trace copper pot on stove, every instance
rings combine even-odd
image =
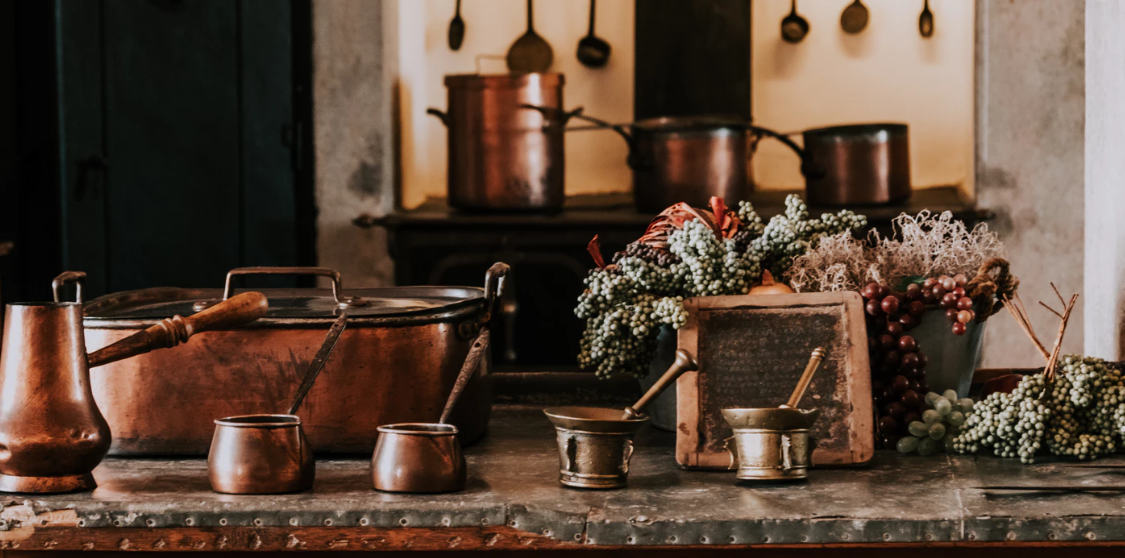
[[[912,194],[907,124],[894,123],[872,123],[835,126],[806,130],[802,133],[805,152],[826,173],[816,178],[806,177],[806,200],[811,205],[877,205],[903,202]]]
[[[705,207],[714,195],[731,205],[746,198],[750,191],[747,163],[758,140],[763,137],[775,138],[794,151],[802,159],[801,172],[807,177],[820,177],[823,173],[792,140],[783,134],[757,126],[738,116],[711,115],[660,117],[641,120],[630,124],[614,124],[584,115],[581,108],[568,112],[554,107],[526,105],[551,119],[554,128],[562,128],[572,118],[593,123],[595,129],[611,129],[623,137],[629,148],[627,162],[633,173],[634,200],[638,210],[648,213],[658,212],[675,203],[684,202],[696,207]],[[593,129],[576,127],[568,130]]]
[[[561,209],[564,199],[565,161],[563,128],[550,125],[542,113],[521,107],[530,104],[562,110],[564,75],[558,73],[447,75],[444,82],[448,90],[448,107],[446,112],[431,107],[427,112],[439,118],[448,130],[448,203],[455,209],[474,211],[552,211]]]

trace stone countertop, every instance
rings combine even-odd
[[[673,434],[648,429],[639,436],[627,489],[604,491],[566,489],[557,483],[557,456],[552,428],[537,408],[501,408],[495,413],[490,436],[467,449],[469,484],[463,492],[438,495],[404,495],[372,491],[366,458],[320,459],[313,491],[293,495],[235,496],[210,492],[204,459],[108,459],[93,472],[100,486],[93,492],[49,496],[7,495],[0,523],[0,541],[11,540],[11,533],[39,524],[69,526],[73,532],[160,533],[162,528],[195,529],[352,529],[376,534],[424,530],[466,532],[501,528],[530,537],[520,544],[559,543],[569,546],[878,544],[889,543],[1084,542],[1125,541],[1125,493],[1008,493],[983,491],[975,487],[990,485],[1120,485],[1120,475],[1111,469],[1072,468],[1061,462],[1027,465],[991,457],[905,456],[881,451],[866,468],[813,470],[808,482],[762,486],[737,484],[731,472],[682,471],[673,461]],[[141,535],[118,535],[117,543],[141,540]],[[153,538],[153,548],[160,548],[172,539]],[[497,540],[495,532],[483,539],[482,548]]]

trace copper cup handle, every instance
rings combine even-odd
[[[232,280],[233,276],[258,275],[311,275],[331,278],[333,296],[338,308],[345,309],[368,304],[368,302],[360,297],[347,297],[342,294],[342,283],[340,273],[334,269],[322,267],[274,267],[259,266],[253,267],[235,268],[228,272],[225,281],[222,301],[228,300],[233,293]],[[200,311],[214,304],[216,301],[199,301],[192,307],[196,311]]]
[[[52,282],[52,287],[54,302],[60,302],[60,288],[65,285],[74,283],[76,287],[76,298],[75,302],[79,304],[83,304],[82,285],[86,277],[86,273],[81,271],[65,271],[56,277]]]

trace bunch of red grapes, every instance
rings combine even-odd
[[[922,414],[928,407],[923,398],[929,390],[926,381],[925,369],[928,359],[922,352],[915,337],[907,333],[920,324],[928,308],[935,304],[944,311],[954,334],[963,335],[969,322],[975,318],[972,301],[964,290],[968,280],[963,274],[953,277],[926,278],[920,283],[909,283],[901,293],[876,283],[869,283],[860,291],[865,301],[869,353],[872,372],[872,386],[877,419],[876,430],[877,441],[881,447],[893,449],[899,438],[907,434],[907,427],[911,422],[921,420]]]

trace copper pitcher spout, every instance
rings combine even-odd
[[[90,472],[105,456],[111,444],[110,429],[95,403],[91,392],[84,341],[81,304],[77,303],[8,304],[6,311],[3,344],[0,354],[0,492],[64,492],[94,488],[95,484]]]

